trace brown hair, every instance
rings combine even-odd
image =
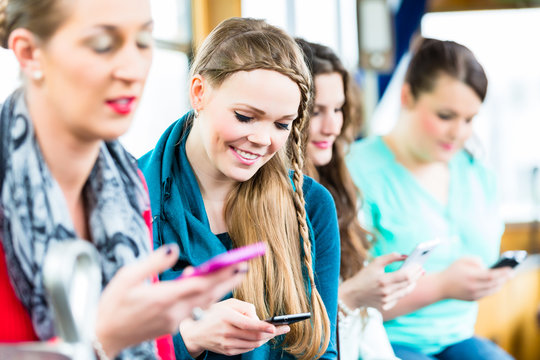
[[[191,68],[191,75],[200,74],[214,87],[219,87],[228,77],[237,72],[261,69],[276,71],[288,77],[298,85],[301,95],[297,119],[293,122],[288,144],[270,160],[250,179],[237,185],[228,196],[224,209],[225,218],[231,238],[236,247],[262,240],[267,244],[267,256],[252,262],[247,278],[234,292],[235,297],[254,304],[260,318],[286,313],[312,312],[312,321],[301,322],[293,325],[281,344],[286,351],[301,359],[311,359],[319,357],[326,351],[330,338],[330,327],[324,304],[315,286],[312,265],[312,253],[306,217],[303,190],[303,136],[308,117],[308,108],[311,96],[311,78],[300,50],[292,38],[283,31],[260,20],[241,18],[231,18],[218,25],[205,40],[198,50]],[[293,169],[293,191],[288,172],[289,168]],[[308,274],[308,279],[303,278],[303,268]],[[306,280],[311,288],[311,295],[306,287]]]
[[[367,238],[368,232],[362,228],[357,218],[358,210],[358,203],[361,198],[360,192],[356,187],[345,164],[345,155],[349,145],[363,125],[363,119],[361,111],[359,90],[354,81],[337,56],[329,47],[309,42],[302,39],[295,39],[303,50],[306,61],[314,79],[319,74],[339,73],[343,79],[345,99],[343,110],[343,125],[340,133],[333,145],[331,160],[327,165],[314,167],[311,163],[306,167],[308,174],[316,179],[330,191],[336,204],[341,240],[341,265],[340,274],[343,279],[348,279],[361,270],[368,255],[367,250],[370,244]]]
[[[34,34],[40,41],[45,42],[51,37],[66,18],[66,0],[0,0],[0,45],[5,48],[8,48],[8,40],[12,31],[18,28],[25,28]]]
[[[488,81],[485,73],[482,67],[473,54],[467,47],[452,41],[444,41],[435,39],[418,37],[413,43],[411,47],[412,51],[412,57],[406,73],[405,80],[410,86],[412,94],[416,99],[421,92],[431,92],[439,75],[442,73],[446,74],[458,80],[472,88],[482,101],[485,99]]]

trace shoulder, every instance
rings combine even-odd
[[[308,176],[304,175],[304,182],[303,187],[304,197],[306,204],[306,209],[308,213],[314,210],[319,207],[327,208],[328,210],[334,209],[335,212],[335,205],[332,196],[328,190],[323,186],[312,178]]]
[[[163,133],[154,148],[140,158],[138,160],[138,164],[141,169],[150,182],[150,178],[157,176],[163,171],[167,172],[174,160],[175,154],[175,150],[180,142],[181,142],[190,124],[190,119],[193,117],[192,112],[188,112],[179,119],[171,124]]]
[[[327,189],[310,177],[304,175],[304,193],[305,205],[308,221],[314,233],[317,243],[326,242],[332,244],[336,238],[339,245],[339,231],[336,207],[332,196]],[[317,246],[318,251],[323,249],[319,246]]]
[[[479,188],[483,188],[486,193],[491,194],[495,194],[496,182],[494,172],[489,168],[486,165],[482,160],[474,156],[465,150],[462,150],[455,155],[450,164],[451,166],[463,181],[465,183],[471,185],[475,183],[479,185]]]
[[[384,184],[392,183],[399,180],[398,172],[394,155],[380,136],[375,136],[355,142],[351,147],[346,159],[347,168],[355,184],[361,191],[365,199],[375,192],[385,188]]]
[[[352,144],[346,157],[347,166],[354,180],[368,174],[373,174],[385,170],[389,164],[393,162],[394,157],[390,149],[386,145],[380,136],[375,136],[363,139],[362,139]]]

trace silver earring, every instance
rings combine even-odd
[[[39,81],[43,79],[43,74],[41,70],[34,70],[32,73],[32,78],[37,81]]]
[[[197,117],[198,119],[199,115],[198,111],[194,109],[194,115],[196,119]]]

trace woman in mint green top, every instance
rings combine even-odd
[[[454,42],[422,39],[418,44],[411,60],[401,94],[402,111],[394,129],[387,136],[370,138],[353,144],[347,163],[354,181],[364,194],[364,213],[366,226],[374,233],[373,253],[377,256],[391,252],[410,253],[419,243],[435,239],[441,240],[424,265],[426,276],[419,280],[414,291],[402,299],[391,309],[383,312],[386,328],[396,355],[403,359],[506,359],[511,358],[494,344],[473,334],[477,311],[477,300],[498,290],[511,274],[511,269],[507,268],[493,270],[488,268],[497,260],[503,225],[497,213],[494,181],[490,174],[477,159],[464,149],[464,144],[472,134],[472,119],[479,109],[487,91],[487,80],[482,68],[468,49]],[[392,263],[386,270],[395,270],[400,266]]]

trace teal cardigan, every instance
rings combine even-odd
[[[161,275],[162,281],[176,278],[186,266],[200,264],[213,256],[229,249],[231,244],[220,240],[216,235],[211,232],[197,180],[185,154],[185,141],[190,130],[186,123],[193,113],[188,113],[169,127],[161,137],[155,148],[140,159],[139,163],[148,183],[152,209],[154,240],[154,247],[158,247],[166,243],[177,243],[180,247],[179,260],[175,266]],[[327,350],[322,359],[337,359],[336,340],[337,295],[340,258],[339,231],[335,206],[332,197],[326,189],[309,177],[305,177],[303,188],[305,197],[308,222],[310,228],[313,256],[313,268],[315,276],[315,284],[325,305],[331,324],[331,340]],[[236,356],[226,356],[209,352],[204,353],[206,359],[292,359],[292,356],[268,343],[252,351]],[[191,359],[182,340],[181,335],[174,336],[176,359]]]

